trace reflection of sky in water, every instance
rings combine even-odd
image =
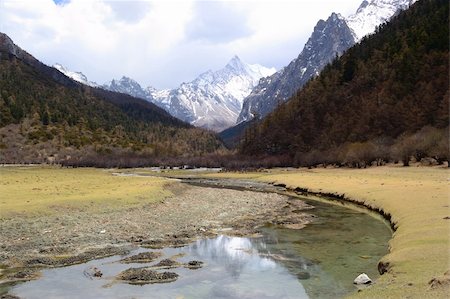
[[[44,270],[42,279],[18,285],[10,292],[22,298],[69,298],[109,298],[175,298],[179,299],[198,298],[230,298],[257,299],[306,298],[341,298],[355,290],[353,280],[358,273],[366,272],[372,279],[377,277],[376,263],[387,251],[386,245],[391,236],[389,228],[384,224],[365,214],[337,206],[314,202],[315,221],[302,230],[279,229],[268,227],[263,229],[264,238],[251,239],[220,236],[212,239],[200,240],[188,246],[180,248],[166,248],[162,250],[165,258],[182,253],[187,255],[177,259],[181,262],[199,260],[205,262],[204,268],[193,270],[183,268],[167,270],[178,273],[180,277],[174,283],[137,286],[120,283],[113,283],[113,277],[127,268],[147,266],[152,264],[125,264],[116,263],[121,257],[112,257],[70,267]],[[83,271],[93,266],[98,267],[104,274],[103,278],[91,280],[83,276]],[[139,249],[131,254],[149,250]]]
[[[246,238],[232,237],[228,237],[221,235],[214,239],[200,240],[189,247],[189,254],[195,257],[202,258],[206,258],[217,263],[221,264],[230,275],[235,278],[239,278],[239,275],[247,268],[253,271],[263,271],[275,268],[277,263],[265,257],[260,257],[257,250],[250,239]]]
[[[130,267],[143,267],[151,264],[124,264],[116,263],[121,257],[112,257],[83,264],[62,268],[45,270],[41,279],[16,286],[11,293],[24,298],[166,298],[254,298],[262,299],[267,298],[308,298],[302,285],[287,269],[273,260],[259,254],[259,248],[264,248],[265,244],[259,239],[253,240],[246,238],[219,236],[213,239],[200,240],[188,246],[181,248],[167,248],[163,250],[164,258],[183,253],[187,254],[177,260],[181,262],[186,262],[190,260],[200,260],[206,263],[202,269],[192,270],[181,268],[161,271],[170,271],[177,272],[180,276],[176,282],[164,284],[153,284],[141,286],[135,286],[116,282],[111,284],[112,278],[120,272]],[[104,274],[102,279],[89,279],[83,275],[83,271],[93,266],[98,267]],[[148,250],[140,249],[132,254]]]

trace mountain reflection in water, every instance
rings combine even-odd
[[[214,239],[202,240],[198,241],[190,247],[190,254],[212,260],[219,264],[223,265],[224,269],[233,277],[237,279],[247,266],[248,267],[255,271],[267,271],[276,267],[276,263],[272,260],[268,258],[260,256],[256,245],[263,248],[266,247],[264,242],[260,242],[256,239],[251,241],[250,239],[238,237],[229,237],[221,235]]]
[[[313,201],[315,221],[300,230],[282,229],[273,226],[262,228],[262,238],[250,238],[219,236],[209,239],[198,240],[187,246],[179,248],[166,248],[159,250],[164,254],[160,259],[148,264],[124,264],[117,262],[124,257],[117,256],[91,261],[84,264],[44,270],[40,279],[16,285],[9,292],[22,298],[109,298],[242,298],[246,299],[285,298],[341,298],[357,290],[352,282],[359,273],[365,272],[374,280],[378,276],[376,265],[380,258],[387,253],[387,244],[391,236],[391,231],[387,225],[367,214],[343,207]],[[182,264],[195,259],[204,262],[203,267],[196,270],[181,268],[158,270],[176,272],[179,276],[175,282],[137,286],[115,281],[114,277],[119,273],[131,267],[147,267],[171,257]],[[102,271],[103,277],[99,279],[89,279],[83,275],[83,271],[92,267],[97,267]],[[133,251],[130,255],[151,250],[141,248]]]
[[[159,260],[146,264],[122,264],[117,262],[122,258],[118,256],[92,261],[84,264],[60,268],[44,270],[42,278],[19,285],[13,288],[11,293],[24,298],[169,298],[256,298],[260,299],[279,298],[308,298],[302,285],[295,276],[282,265],[272,259],[265,249],[266,245],[262,238],[254,239],[219,235],[215,238],[199,240],[187,246],[179,248],[166,248],[161,250],[164,254],[161,259],[168,258],[178,255],[178,262],[187,262],[191,260],[199,260],[205,263],[202,268],[195,270],[180,268],[159,271],[173,271],[180,275],[177,281],[170,283],[141,285],[139,286],[113,281],[114,276],[130,267],[141,267],[156,264]],[[102,271],[103,275],[102,279],[89,279],[83,275],[83,271],[92,267],[96,267]],[[129,254],[132,255],[150,250],[144,249],[139,249]]]

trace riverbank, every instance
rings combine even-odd
[[[391,166],[362,169],[320,169],[278,170],[262,173],[233,175],[234,178],[241,176],[271,183],[284,184],[289,188],[299,188],[316,193],[331,193],[343,195],[344,199],[364,205],[372,209],[382,211],[391,217],[390,221],[397,228],[390,243],[390,253],[381,260],[381,271],[388,271],[382,275],[373,286],[353,295],[354,297],[371,298],[447,298],[450,291],[450,205],[449,170],[445,167],[399,167]],[[227,174],[216,174],[216,178]]]
[[[126,251],[130,245],[155,247],[187,244],[197,238],[215,235],[225,229],[228,235],[251,235],[257,232],[257,227],[269,222],[299,229],[309,222],[308,206],[301,201],[277,194],[191,186],[177,180],[158,177],[117,174],[115,170],[89,169],[71,169],[52,167],[0,167],[1,182],[0,221],[0,270],[0,282],[31,279],[37,277],[36,267],[52,267],[80,263],[87,260]]]
[[[300,228],[309,221],[307,207],[300,202],[278,194],[191,186],[172,179],[156,177],[152,175],[179,176],[178,172],[159,173],[146,169],[130,170],[118,175],[111,171],[95,169],[75,169],[20,167],[16,168],[0,168],[2,199],[0,203],[2,233],[0,241],[2,245],[0,264],[10,267],[21,267],[29,258],[46,257],[85,257],[84,250],[127,244],[174,245],[220,232],[222,228],[227,228],[226,232],[238,235],[248,235],[255,232],[254,228],[267,220]],[[390,243],[390,253],[382,259],[381,270],[386,271],[373,285],[351,296],[367,298],[446,298],[449,291],[450,279],[445,274],[449,270],[450,230],[449,169],[441,167],[399,167],[391,166],[362,169],[277,169],[254,173],[206,173],[182,172],[184,177],[207,177],[227,179],[233,185],[242,180],[282,184],[291,189],[327,194],[331,193],[389,215],[396,230]],[[258,191],[258,184],[245,183],[242,189],[251,188]],[[292,223],[291,214],[296,209],[297,223]],[[8,279],[6,271],[0,279]],[[306,211],[298,214],[298,208]],[[226,184],[224,179],[218,186]]]

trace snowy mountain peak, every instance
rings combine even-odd
[[[51,67],[55,68],[60,71],[64,73],[67,72],[68,72],[66,68],[62,65],[58,63],[56,63]]]
[[[312,77],[318,75],[322,68],[334,58],[354,44],[354,40],[352,32],[341,15],[334,13],[325,20],[319,20],[314,28],[313,32],[298,57],[292,61],[289,65],[276,73],[259,81],[259,83],[243,101],[243,107],[238,118],[237,122],[248,121],[256,116],[263,117],[270,113],[279,103],[287,100]]]
[[[276,70],[273,68],[267,68],[257,64],[251,65],[244,62],[235,54],[223,68],[216,71],[208,71],[203,73],[191,82],[183,83],[175,90],[152,91],[153,102],[166,110],[174,116],[179,118],[196,126],[203,127],[219,131],[231,126],[235,123],[242,106],[243,99],[251,92],[252,88],[258,84],[260,78],[273,74]]]
[[[136,81],[126,76],[122,76],[119,80],[114,79],[109,82],[105,83],[102,87],[109,90],[122,93],[128,94],[132,96],[142,98],[148,100],[152,99],[150,93],[143,89],[140,84]],[[150,87],[147,88],[150,89]]]
[[[137,82],[130,78],[124,76],[118,80],[113,80],[101,86],[106,89],[131,95],[137,97],[142,98],[154,103],[167,111],[174,116],[193,125],[207,128],[219,131],[231,126],[235,123],[242,106],[242,101],[251,91],[254,86],[259,82],[260,78],[273,74],[276,70],[273,68],[267,68],[257,64],[251,65],[244,62],[235,54],[231,59],[223,68],[216,71],[209,70],[203,73],[191,82],[182,83],[178,88],[170,90],[157,90],[151,86],[144,88]]]
[[[232,58],[227,64],[225,67],[227,69],[233,70],[238,73],[241,73],[246,71],[246,64],[243,63],[237,55],[236,55],[232,57]]]
[[[121,78],[117,80],[118,79],[113,79],[108,83],[111,85],[128,85],[141,88],[140,84],[136,81],[130,78],[131,77],[122,76]]]
[[[375,31],[376,27],[387,21],[401,10],[405,9],[418,0],[363,0],[354,14],[346,18],[337,13],[332,13],[327,20],[319,20],[314,28],[313,32],[298,57],[285,67],[269,77],[261,79],[259,83],[243,101],[243,107],[237,122],[248,121],[256,116],[263,117],[275,109],[281,102],[286,101],[300,88],[313,77],[319,74],[323,67],[357,42],[366,35]]]
[[[237,56],[239,55],[234,55],[227,64],[227,65],[231,65],[235,64],[238,65],[242,65],[243,63],[239,57]]]
[[[94,82],[88,80],[86,76],[81,72],[74,72],[69,70],[62,65],[58,63],[55,63],[52,67],[56,69],[68,77],[76,81],[89,86],[96,87],[98,86],[98,84]]]
[[[333,12],[332,13],[328,19],[329,20],[331,20],[335,22],[340,21],[344,19],[341,14]]]
[[[357,10],[356,13],[361,13],[364,9],[365,8],[369,5],[369,1],[365,0],[360,4],[360,5]]]
[[[352,30],[356,41],[360,40],[366,35],[375,31],[376,27],[385,22],[400,11],[405,9],[418,0],[364,0],[357,9],[355,14],[353,14],[346,18],[347,24]]]

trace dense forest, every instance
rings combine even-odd
[[[44,65],[16,46],[12,42],[6,35],[2,34],[0,42],[0,163],[53,162],[60,162],[68,159],[93,158],[101,156],[111,160],[119,157],[123,159],[128,156],[138,157],[168,157],[201,155],[218,151],[224,146],[213,133],[193,127],[171,116],[160,108],[143,100],[126,95],[89,87],[76,83],[54,69]]]
[[[448,159],[449,89],[449,0],[422,0],[378,28],[375,33],[365,38],[327,66],[318,77],[314,78],[286,103],[281,105],[262,121],[246,130],[240,145],[240,152],[245,155],[278,156],[283,163],[307,166],[322,163],[344,164],[358,166],[393,160],[401,160],[407,165],[411,156],[419,160],[425,157],[433,157],[440,163]]]

